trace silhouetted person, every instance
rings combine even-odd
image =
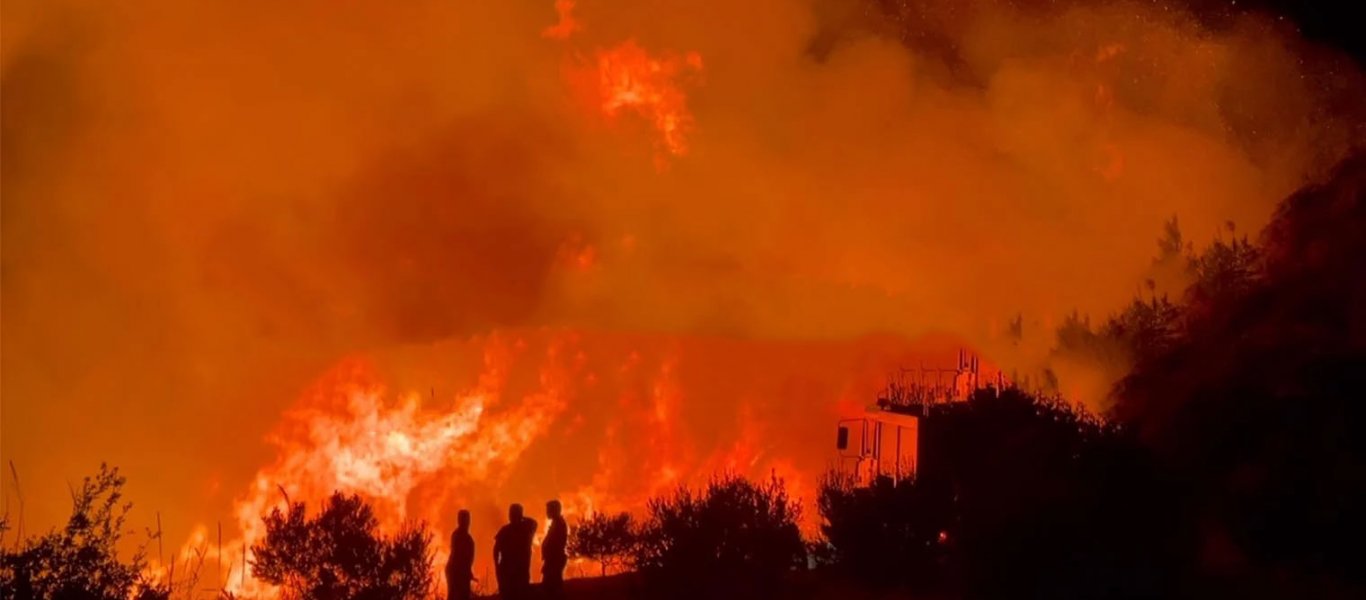
[[[450,550],[450,556],[446,568],[448,600],[469,600],[471,596],[471,583],[473,579],[472,567],[475,554],[475,546],[474,541],[469,531],[470,523],[470,514],[468,510],[459,510],[457,518],[457,527],[451,535]]]
[[[494,560],[500,595],[504,598],[516,600],[526,598],[530,587],[530,576],[532,543],[537,524],[534,520],[524,517],[523,508],[520,504],[512,504],[509,509],[509,522],[501,528],[495,536],[494,551]]]
[[[546,503],[546,513],[549,524],[546,535],[542,543],[541,552],[543,561],[542,572],[542,586],[547,598],[558,598],[562,596],[564,570],[567,563],[567,525],[561,514],[562,508],[559,500],[552,500]]]

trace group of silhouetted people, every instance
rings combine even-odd
[[[512,504],[509,508],[509,522],[498,531],[494,539],[493,554],[498,589],[502,598],[516,600],[528,598],[531,593],[531,578],[532,548],[537,522],[525,516],[521,504]],[[541,588],[544,597],[553,599],[562,597],[563,575],[567,562],[567,526],[561,514],[561,504],[556,499],[546,503],[546,515],[550,525],[541,546],[542,564],[542,579]],[[472,569],[475,553],[475,544],[470,532],[470,514],[466,509],[458,512],[457,527],[451,537],[451,553],[446,569],[448,600],[468,600],[471,596],[471,584],[474,579]]]

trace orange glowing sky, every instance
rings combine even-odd
[[[957,345],[968,344],[1008,370],[1035,372],[1047,363],[1053,324],[1072,309],[1103,316],[1144,287],[1163,221],[1174,215],[1198,244],[1232,222],[1255,233],[1282,196],[1319,175],[1361,137],[1359,115],[1341,101],[1363,90],[1361,72],[1347,60],[1305,43],[1278,21],[1252,13],[1212,29],[1175,4],[1082,1],[1031,8],[994,0],[928,2],[896,19],[859,0],[763,0],[299,2],[256,7],[236,2],[10,0],[3,5],[3,376],[0,451],[19,468],[28,529],[51,526],[65,515],[66,486],[105,460],[124,468],[139,527],[159,512],[174,544],[220,520],[235,540],[264,480],[285,479],[306,497],[338,484],[393,501],[389,515],[431,518],[442,540],[458,504],[471,506],[486,534],[509,500],[537,506],[549,495],[620,505],[658,489],[643,473],[691,482],[718,468],[785,473],[801,486],[819,476],[834,416],[863,402],[896,366],[925,360],[951,364]],[[1102,409],[1104,380],[1062,369],[1064,389]],[[1004,336],[1005,323],[1020,313],[1027,333],[1018,343]],[[375,445],[361,432],[427,432]],[[13,507],[19,492],[7,477],[2,492]],[[408,458],[374,462],[382,447]]]

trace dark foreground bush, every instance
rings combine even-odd
[[[125,478],[119,475],[117,469],[102,465],[97,475],[84,479],[79,489],[72,493],[73,510],[66,526],[42,536],[22,541],[12,549],[0,550],[0,599],[79,600],[162,600],[169,597],[169,588],[144,577],[144,554],[140,548],[127,563],[119,560],[118,548],[131,504],[121,502]]]
[[[782,481],[775,477],[766,483],[757,484],[736,476],[720,476],[699,492],[680,487],[673,495],[649,501],[649,520],[640,528],[633,563],[654,590],[688,596],[740,596],[772,591],[779,587],[785,574],[805,563],[806,550],[797,525],[800,514],[800,506],[789,498]]]
[[[1013,389],[980,391],[967,401],[936,407],[921,423],[917,477],[895,483],[884,479],[868,487],[855,487],[846,477],[828,476],[817,499],[833,566],[863,583],[973,597],[1086,597],[1131,598],[1161,597],[1171,592],[1175,538],[1179,533],[1170,487],[1158,477],[1138,443],[1119,430],[1069,405]]]
[[[622,512],[617,514],[597,513],[582,521],[571,531],[568,546],[569,555],[587,559],[599,563],[601,575],[605,576],[610,571],[617,571],[631,564],[638,544],[638,525],[629,513]]]
[[[909,587],[918,591],[932,588],[943,579],[949,568],[950,548],[957,535],[952,494],[948,490],[937,489],[911,478],[895,481],[890,478],[880,478],[867,487],[856,486],[853,476],[830,472],[821,483],[817,501],[826,543],[821,547],[823,562],[833,563],[858,580],[880,587]]]
[[[392,537],[381,536],[371,508],[359,496],[336,493],[326,501],[320,513],[312,518],[307,517],[304,502],[290,503],[286,513],[276,508],[264,518],[267,534],[265,539],[252,547],[254,573],[261,579],[284,588],[285,597],[338,600],[390,600],[427,598],[432,580],[429,548],[431,537],[424,524],[407,527]]]

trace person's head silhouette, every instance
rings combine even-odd
[[[523,506],[517,503],[512,503],[509,508],[509,523],[515,523],[519,522],[523,519],[524,513]]]
[[[471,517],[469,511],[463,509],[458,511],[457,518],[457,523],[458,529],[463,530],[469,529]]]
[[[549,518],[553,519],[561,517],[562,508],[561,503],[557,500],[551,500],[546,503],[546,513]]]

